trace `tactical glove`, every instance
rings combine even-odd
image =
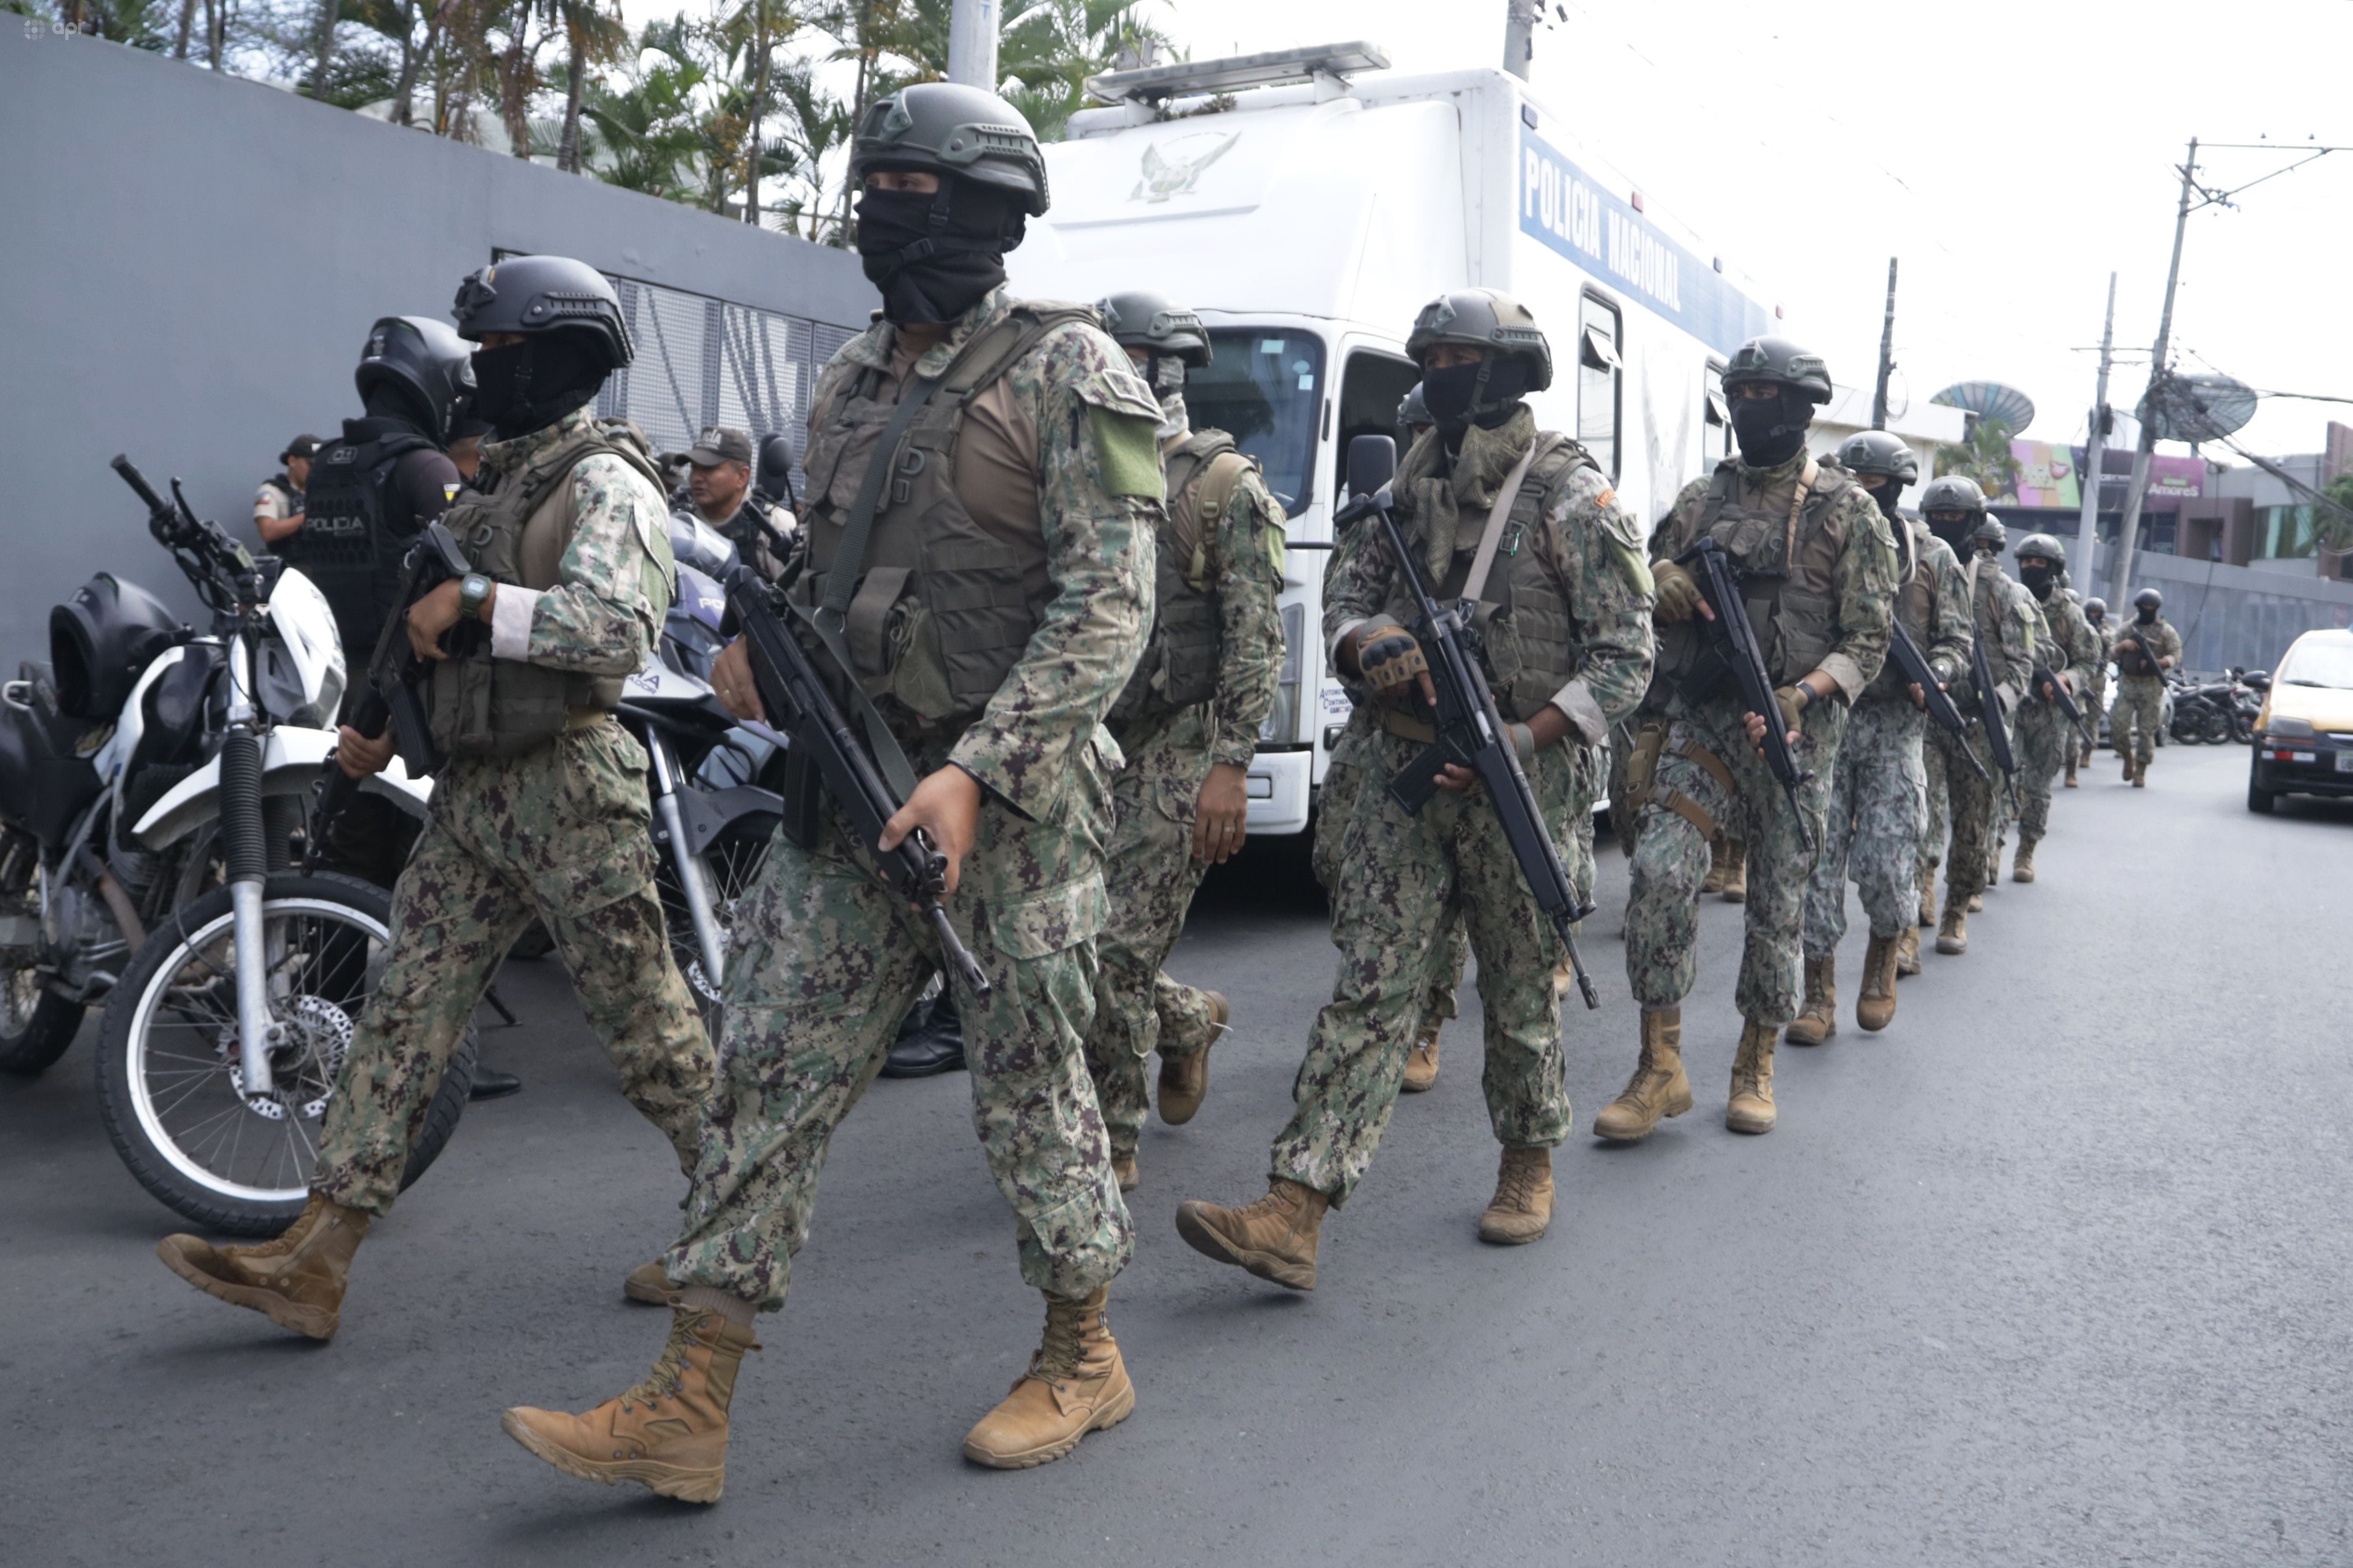
[[[1813,698],[1810,689],[1793,684],[1776,689],[1775,697],[1782,719],[1784,734],[1801,730],[1801,715]]]
[[[1689,620],[1695,613],[1702,596],[1696,582],[1683,567],[1672,562],[1654,564],[1651,573],[1655,584],[1654,614],[1657,620],[1663,622],[1680,622]]]
[[[1418,678],[1429,670],[1428,658],[1413,636],[1399,626],[1389,624],[1371,626],[1357,639],[1358,663],[1363,676],[1380,696],[1387,698],[1410,697],[1418,691]]]

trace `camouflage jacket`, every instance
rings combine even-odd
[[[2111,643],[2111,653],[2119,652],[2117,645],[2127,639],[2138,640],[2146,636],[2148,647],[2158,658],[2172,658],[2178,668],[2182,647],[2179,634],[2164,618],[2160,613],[2151,624],[2144,625],[2136,618],[2117,624]],[[2149,674],[2135,674],[2125,669],[2119,658],[2119,670],[2122,679],[2151,679],[2158,678]]]
[[[2042,659],[2047,639],[2039,610],[2030,592],[2002,571],[1995,558],[1980,553],[1974,558],[1973,621],[1975,637],[1984,644],[1989,668],[2003,715],[2013,713],[2024,697],[2033,665]],[[1976,713],[1979,710],[1973,687],[1967,680],[1955,683],[1952,694],[1964,713]]]
[[[671,599],[670,580],[660,562],[667,557],[667,504],[651,482],[618,457],[597,452],[575,464],[569,475],[577,517],[576,531],[559,564],[559,586],[536,593],[510,584],[500,587],[491,608],[493,656],[592,676],[627,676],[642,668],[655,647]],[[490,473],[512,472],[596,421],[593,407],[584,407],[512,440],[487,442],[481,447],[481,467]],[[655,554],[655,535],[664,538],[661,555]]]
[[[2080,606],[2065,593],[2063,575],[2037,605],[2046,631],[2056,649],[2058,659],[2044,666],[2063,677],[2073,695],[2090,690],[2094,672],[2105,657],[2105,647],[2085,618]]]
[[[2105,619],[2099,623],[2092,623],[2086,615],[2085,624],[2096,642],[2097,655],[2093,667],[2090,689],[2095,692],[2105,691],[2107,681],[2108,664],[2112,658],[2116,631],[2116,622]]]
[[[1967,574],[1950,548],[1921,524],[1905,522],[1911,566],[1905,587],[1895,601],[1905,629],[1948,690],[1967,681],[1973,633]],[[1910,700],[1906,683],[1892,658],[1867,689],[1866,700]]]
[[[1211,537],[1208,560],[1216,576],[1220,620],[1219,669],[1209,757],[1214,763],[1247,766],[1254,755],[1260,731],[1273,703],[1285,648],[1277,601],[1283,586],[1285,514],[1254,470],[1240,480]]]

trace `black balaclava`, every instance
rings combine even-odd
[[[2157,617],[2160,606],[2150,605],[2147,606],[2136,606],[2138,624],[2147,625],[2153,624]]]
[[[1977,514],[1965,514],[1957,522],[1939,522],[1931,516],[1926,520],[1933,534],[1947,544],[1965,562],[1976,548],[1968,540],[1981,520]]]
[[[2038,557],[2031,560],[2020,562],[2020,579],[2038,599],[2047,599],[2055,582],[2058,568]]]
[[[2088,623],[2094,626],[2104,626],[2105,619],[2105,608],[2096,610],[2087,608],[2084,613]]]
[[[1731,421],[1743,462],[1753,468],[1770,468],[1788,460],[1801,449],[1815,407],[1810,394],[1799,388],[1785,384],[1777,387],[1778,396],[1772,400],[1736,398],[1731,401]]]
[[[423,407],[420,396],[406,384],[382,379],[370,387],[363,398],[364,408],[370,421],[378,426],[393,425],[431,437],[435,423]]]
[[[1891,477],[1877,489],[1870,492],[1886,519],[1892,523],[1901,523],[1898,499],[1903,486]]]
[[[498,439],[512,439],[551,424],[596,398],[607,375],[603,347],[586,332],[569,330],[534,333],[519,343],[476,351],[472,358],[477,382],[472,412],[491,424]]]
[[[865,274],[882,294],[884,317],[896,325],[953,322],[1006,279],[1003,254],[1021,243],[1027,221],[1015,194],[959,177],[944,176],[936,195],[866,189],[858,201],[859,245]]]
[[[1506,422],[1528,389],[1530,368],[1527,359],[1519,353],[1499,356],[1492,353],[1479,362],[1423,371],[1424,403],[1451,446],[1469,424],[1493,430]]]

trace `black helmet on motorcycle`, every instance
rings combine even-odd
[[[101,571],[77,591],[71,600],[53,607],[50,617],[50,648],[55,689],[61,711],[92,721],[114,720],[141,672],[154,658],[179,640],[185,628],[161,601],[144,590]]]
[[[758,446],[754,484],[755,493],[774,503],[789,503],[792,499],[791,469],[796,459],[790,437],[782,432],[773,432],[762,438]]]
[[[456,422],[476,386],[470,345],[447,325],[427,317],[398,316],[380,318],[371,328],[353,379],[364,404],[372,393],[388,386],[397,389],[413,407],[423,431],[438,445],[446,447],[457,433]]]
[[[462,281],[451,310],[460,337],[479,342],[488,333],[505,332],[525,335],[559,331],[584,334],[599,347],[607,370],[618,370],[630,364],[635,351],[617,290],[596,269],[576,259],[555,256],[517,256],[478,269]]]
[[[2160,592],[2153,588],[2145,588],[2136,595],[2133,602],[2137,609],[2160,609],[2163,603],[2163,597]]]

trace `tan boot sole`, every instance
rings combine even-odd
[[[1784,1037],[1790,1044],[1808,1047],[1818,1046],[1836,1034],[1835,1020],[1824,1020],[1803,1015],[1784,1027]]]
[[[1131,1159],[1124,1163],[1114,1158],[1113,1165],[1119,1189],[1123,1194],[1135,1190],[1140,1184],[1140,1173],[1135,1161]]]
[[[501,1428],[526,1450],[567,1475],[605,1485],[627,1481],[642,1484],[659,1495],[695,1503],[707,1504],[718,1501],[723,1489],[724,1466],[703,1468],[675,1467],[645,1458],[602,1461],[588,1460],[550,1441],[526,1423],[527,1406],[508,1409],[501,1417]]]
[[[2023,868],[2013,868],[2012,878],[2013,882],[2031,884],[2035,880],[2035,869],[2031,866]]]
[[[1114,1426],[1134,1412],[1135,1401],[1132,1382],[1124,1381],[1122,1384],[1090,1422],[1068,1436],[1029,1450],[1009,1454],[999,1454],[982,1449],[967,1439],[962,1447],[965,1458],[986,1468],[1003,1469],[1027,1469],[1057,1460],[1070,1454],[1087,1435]]]
[[[1620,1142],[1637,1142],[1655,1130],[1659,1121],[1680,1116],[1694,1108],[1694,1100],[1687,1083],[1682,1091],[1671,1096],[1658,1116],[1635,1128],[1623,1123],[1605,1127],[1604,1120],[1618,1102],[1614,1101],[1597,1115],[1593,1129],[1594,1135],[1606,1141]]]
[[[1864,997],[1858,1000],[1856,1016],[1857,1025],[1866,1032],[1881,1032],[1892,1022],[1896,1011],[1896,999],[1892,994],[1885,997]]]
[[[1178,1061],[1188,1059],[1163,1058],[1155,1107],[1165,1125],[1184,1125],[1196,1115],[1208,1091],[1208,1053],[1229,1028],[1230,1003],[1221,993],[1210,992],[1212,1030],[1208,1040],[1195,1056],[1201,1076],[1198,1089],[1171,1084],[1171,1072]]]
[[[1439,1074],[1439,1067],[1434,1061],[1427,1074],[1417,1071],[1417,1055],[1410,1052],[1401,1078],[1400,1091],[1404,1093],[1423,1093],[1434,1089]]]
[[[1500,1213],[1492,1208],[1482,1215],[1477,1234],[1481,1242],[1501,1246],[1526,1245],[1543,1237],[1548,1231],[1552,1212],[1548,1207],[1541,1216],[1515,1211]]]
[[[1753,1135],[1768,1133],[1774,1130],[1778,1120],[1777,1110],[1768,1106],[1761,1114],[1727,1106],[1725,1128],[1736,1132]]]
[[[624,1295],[627,1300],[650,1305],[668,1306],[676,1304],[681,1293],[666,1286],[657,1288],[649,1283],[641,1282],[635,1270],[625,1279]]]
[[[1311,1291],[1315,1288],[1316,1268],[1313,1260],[1303,1265],[1267,1252],[1235,1246],[1198,1216],[1201,1205],[1192,1201],[1180,1205],[1176,1223],[1181,1237],[1198,1252],[1217,1261],[1240,1267],[1251,1274],[1295,1291]]]
[[[172,1271],[211,1297],[262,1313],[275,1325],[315,1340],[331,1340],[339,1326],[339,1311],[297,1303],[277,1291],[220,1280],[197,1268],[171,1245],[174,1238],[168,1237],[158,1246],[158,1256]]]

